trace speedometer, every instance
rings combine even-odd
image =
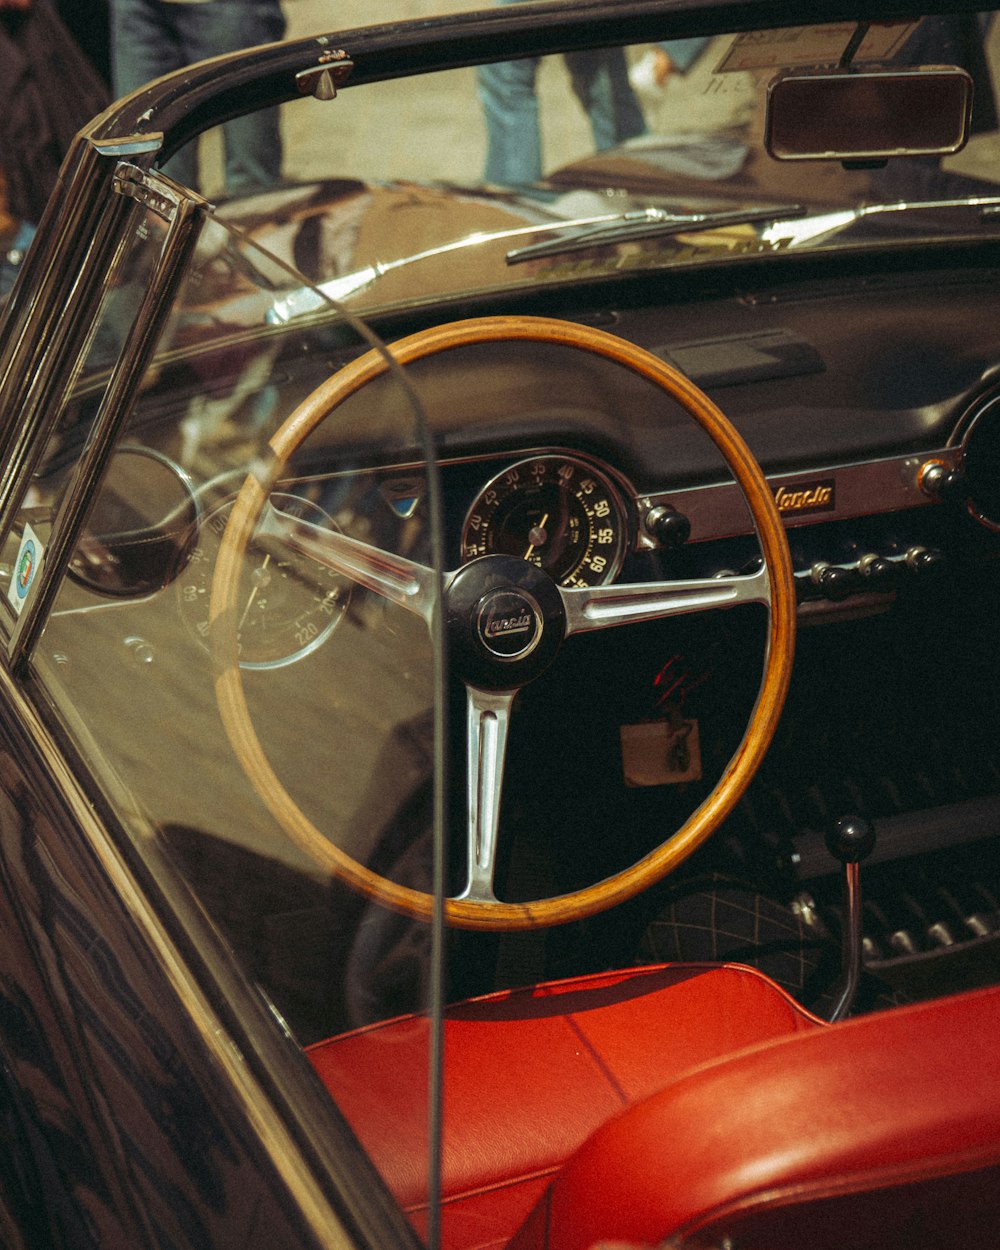
[[[467,515],[460,543],[463,563],[485,555],[504,554],[524,559],[542,567],[559,585],[583,587],[611,582],[620,569],[627,549],[627,520],[622,500],[609,478],[587,462],[572,456],[542,455],[518,462],[492,478],[481,491]]]
[[[273,669],[293,662],[316,649],[341,621],[351,597],[351,582],[327,568],[289,550],[262,549],[251,540],[240,585],[239,612],[236,624],[240,667],[251,669]],[[207,646],[209,637],[209,601],[219,548],[234,502],[228,499],[201,519],[197,539],[183,575],[177,581],[178,602],[182,618],[193,636]],[[302,497],[274,492],[270,498],[271,506],[290,517],[300,517],[322,527],[337,528],[331,518],[317,505]]]

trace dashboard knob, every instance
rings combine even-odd
[[[919,473],[919,484],[924,493],[945,501],[957,500],[964,501],[967,495],[966,480],[962,467],[950,468],[941,461],[933,460],[924,464]]]
[[[645,527],[661,546],[668,549],[673,549],[683,545],[690,538],[691,526],[689,518],[668,504],[650,509],[645,518]]]
[[[867,584],[878,589],[887,589],[896,581],[899,571],[897,564],[892,559],[872,553],[863,556],[859,562],[858,569],[860,574]]]
[[[817,564],[812,568],[811,579],[815,587],[829,600],[838,601],[845,599],[861,590],[863,586],[862,580],[856,569],[826,564]]]
[[[940,550],[932,548],[914,547],[907,552],[905,558],[907,565],[912,572],[922,574],[931,572],[943,563],[944,555]]]

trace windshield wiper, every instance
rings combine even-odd
[[[866,205],[809,215],[804,205],[751,206],[711,211],[678,213],[656,208],[558,221],[552,220],[495,231],[481,231],[411,255],[371,265],[313,286],[304,286],[271,303],[265,319],[270,324],[279,325],[330,306],[363,291],[389,272],[455,251],[541,232],[553,236],[506,252],[506,263],[511,266],[535,259],[556,256],[603,245],[689,232],[708,231],[728,226],[767,223],[770,228],[761,233],[762,241],[793,247],[813,243],[868,216],[921,210],[966,207],[979,208],[984,221],[1000,210],[1000,196]]]
[[[752,207],[700,213],[671,213],[654,208],[639,211],[543,222],[491,232],[476,232],[460,239],[391,261],[376,262],[361,269],[309,287],[303,287],[274,302],[266,317],[269,324],[284,324],[299,316],[314,312],[365,290],[385,274],[451,252],[520,236],[557,233],[555,237],[506,253],[508,266],[546,255],[555,255],[604,243],[730,225],[778,221],[791,217],[801,217],[806,210],[800,204],[781,207]]]
[[[787,226],[765,232],[764,238],[787,247],[813,245],[866,218],[885,215],[918,213],[927,211],[957,209],[977,209],[981,221],[993,220],[1000,212],[1000,197],[984,196],[980,197],[962,197],[869,204],[815,214]]]
[[[570,223],[548,227],[557,232],[556,237],[509,251],[506,255],[507,265],[513,265],[549,256],[554,256],[603,245],[686,232],[716,229],[724,226],[774,222],[803,216],[807,209],[801,205],[757,206],[698,213],[674,213],[656,208],[628,212],[590,224]]]
[[[310,286],[300,288],[275,301],[267,316],[268,324],[283,324],[295,318],[330,306],[336,301],[343,300],[366,289],[385,274],[426,260],[488,243],[565,229],[578,229],[620,222],[622,214],[603,214],[567,220],[547,220],[528,225],[493,231],[477,231],[458,239],[395,260],[377,261],[356,271]]]

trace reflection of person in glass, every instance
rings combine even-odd
[[[894,60],[892,65],[954,65],[965,69],[971,76],[974,86],[970,133],[978,136],[998,129],[997,102],[985,46],[993,17],[992,13],[924,17]],[[873,171],[872,187],[882,199],[931,199],[982,193],[989,184],[942,168],[940,156],[891,159],[884,169]]]
[[[696,37],[658,43],[651,46],[650,51],[630,69],[630,82],[640,95],[664,91],[671,73],[685,74],[694,64],[711,41],[708,37]]]
[[[530,58],[484,65],[478,69],[479,92],[487,127],[486,181],[504,185],[523,185],[538,181],[542,175],[541,139],[536,88],[539,58]],[[573,90],[589,117],[596,150],[604,150],[646,132],[645,119],[630,85],[623,49],[615,48],[588,50],[564,54]],[[516,3],[520,0],[497,0],[502,4]]]
[[[279,0],[111,0],[113,85],[116,95],[124,95],[167,73],[206,58],[281,39],[286,28]],[[275,110],[258,110],[223,125],[225,187],[229,193],[250,192],[272,186],[280,179],[282,154],[278,115]],[[197,144],[188,144],[166,164],[166,171],[185,186],[197,188]]]
[[[109,103],[107,85],[64,23],[54,0],[0,0],[0,162],[4,171],[0,183],[0,299],[9,292],[56,181],[60,164],[76,132]],[[89,7],[80,0],[73,0],[79,11]]]

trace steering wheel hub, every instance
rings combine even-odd
[[[536,565],[512,556],[496,555],[481,558],[459,568],[446,589],[448,631],[453,662],[461,679],[484,689],[505,689],[526,684],[539,675],[553,660],[565,635],[565,613],[561,596],[551,577]]]

